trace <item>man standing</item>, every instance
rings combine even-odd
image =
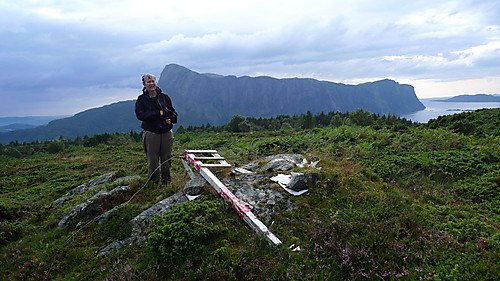
[[[148,177],[157,184],[160,180],[160,174],[159,170],[161,170],[161,182],[164,184],[169,184],[171,180],[170,171],[170,161],[174,137],[172,130],[173,124],[177,122],[177,113],[173,107],[170,97],[164,93],[156,84],[156,77],[151,74],[142,75],[143,93],[139,95],[135,104],[135,112],[138,119],[142,121],[141,128],[144,129],[143,136],[143,145],[148,161]],[[159,163],[163,163],[159,169]]]

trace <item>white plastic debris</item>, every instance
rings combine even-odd
[[[188,199],[190,201],[194,200],[202,194],[193,196],[191,195],[185,194],[185,195]]]
[[[300,251],[301,250],[300,246],[296,246],[295,248],[295,244],[293,244],[288,248],[295,252],[296,251]]]
[[[291,194],[295,196],[299,196],[307,192],[308,190],[295,191],[288,188],[287,187],[291,180],[292,175],[277,174],[279,175],[270,178],[272,181],[276,182],[286,191]]]

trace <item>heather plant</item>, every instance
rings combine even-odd
[[[101,229],[103,237],[103,240],[110,242],[116,240],[123,240],[131,235],[132,225],[128,222],[140,213],[139,209],[135,206],[126,205],[113,212],[107,217],[106,222],[101,224]]]
[[[216,201],[201,201],[193,201],[178,206],[163,216],[155,219],[155,227],[148,239],[148,249],[157,257],[159,262],[166,264],[188,260],[197,262],[199,258],[205,255],[209,249],[211,241],[222,233],[224,229],[219,223],[218,215],[221,211],[220,203]]]

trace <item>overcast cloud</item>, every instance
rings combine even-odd
[[[242,76],[305,77],[350,84],[355,84],[387,78],[413,85],[419,98],[451,96],[461,94],[500,93],[500,0],[443,1],[423,0],[408,1],[384,0],[380,1],[366,0],[335,1],[331,0],[278,1],[220,0],[205,1],[185,0],[181,1],[83,0],[64,1],[48,0],[0,0],[0,117],[73,114],[89,108],[136,98],[141,89],[140,78],[143,73],[160,74],[165,64],[176,63],[198,72]]]

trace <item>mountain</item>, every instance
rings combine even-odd
[[[63,118],[69,117],[69,115],[60,115],[58,116],[36,116],[14,117],[0,117],[0,126],[5,126],[15,124],[24,124],[36,126],[45,125],[49,123],[50,121]]]
[[[7,125],[3,126],[0,126],[0,132],[7,132],[16,130],[29,129],[37,127],[36,125],[27,124],[19,123],[15,123]]]
[[[0,133],[0,143],[5,144],[16,140],[19,142],[29,142],[39,140],[47,140],[54,139],[60,136],[67,138],[73,138],[87,136],[91,136],[97,134],[121,132],[122,133],[127,133],[131,131],[140,129],[140,122],[135,118],[134,107],[135,101],[123,101],[100,107],[87,110],[77,114],[71,117],[54,120],[45,125],[31,129],[19,130],[2,133]]]
[[[308,111],[315,113],[337,111],[343,112],[354,111],[360,108],[367,110],[373,113],[399,115],[424,109],[425,107],[417,98],[412,85],[403,85],[389,79],[357,85],[348,85],[306,78],[300,78],[278,79],[264,76],[258,77],[245,76],[241,77],[210,74],[201,74],[175,64],[170,64],[165,67],[161,74],[158,85],[171,96],[174,106],[179,113],[180,119],[185,124],[201,125],[207,123],[218,125],[226,123],[235,114],[254,117],[270,117],[280,115],[287,115],[302,114]]]
[[[452,97],[445,100],[440,100],[438,101],[445,102],[500,102],[500,96],[498,95],[478,94],[474,95],[461,95]]]
[[[309,111],[314,113],[338,111],[343,112],[354,111],[361,108],[373,113],[386,114],[391,113],[397,115],[416,111],[426,108],[417,98],[411,85],[400,84],[391,80],[384,80],[356,85],[348,85],[305,78],[276,79],[271,77],[227,76],[212,74],[201,74],[171,63],[163,69],[158,84],[172,98],[174,106],[179,114],[179,126],[202,125],[209,123],[213,125],[224,125],[236,114],[252,117],[272,117],[280,115],[290,115],[303,114]],[[127,132],[140,130],[140,122],[136,119],[134,111],[135,100],[128,100],[84,111],[71,117],[55,120],[46,125],[37,128],[0,133],[0,143],[5,144],[12,141],[27,142],[53,139],[58,137],[73,138],[106,133]]]

